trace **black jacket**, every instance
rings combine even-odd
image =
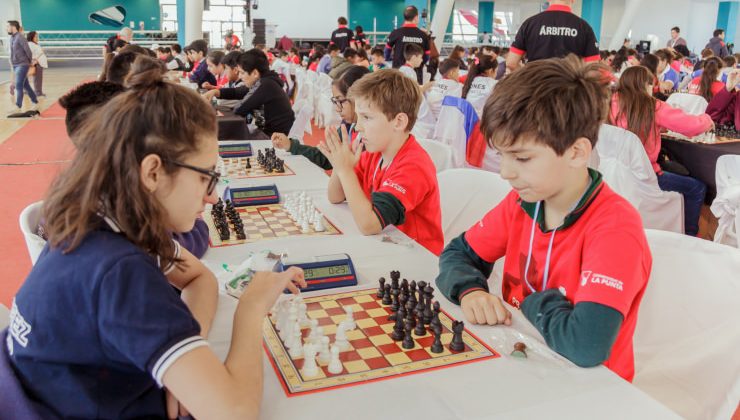
[[[265,121],[264,133],[270,136],[275,132],[289,133],[295,119],[289,98],[283,88],[283,82],[275,72],[270,71],[264,75],[251,89],[245,86],[241,86],[234,88],[220,88],[220,99],[241,99],[240,103],[234,108],[234,113],[245,117],[256,110],[262,111]]]

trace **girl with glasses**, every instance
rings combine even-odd
[[[352,84],[370,72],[369,69],[363,66],[353,65],[342,74],[342,76],[332,82],[332,96],[331,101],[342,120],[342,124],[345,126],[353,141],[355,141],[357,133],[354,131],[353,127],[357,120],[353,104],[346,96],[348,91]],[[290,139],[285,133],[273,133],[272,138],[273,146],[277,149],[287,150],[294,155],[303,155],[315,164],[325,170],[332,170],[332,165],[320,151],[315,147],[302,144],[296,139]]]
[[[258,273],[240,299],[235,315],[231,350],[223,363],[210,349],[205,339],[215,310],[218,289],[214,277],[199,261],[172,240],[171,231],[189,231],[208,203],[216,202],[215,187],[219,174],[214,170],[218,157],[216,117],[213,109],[194,92],[163,80],[159,68],[128,76],[129,90],[119,94],[91,114],[78,130],[79,148],[72,164],[53,182],[43,207],[48,244],[12,302],[10,329],[1,332],[0,366],[5,376],[0,402],[9,395],[23,395],[9,402],[37,413],[37,417],[96,418],[173,418],[190,413],[197,418],[256,418],[262,398],[262,321],[273,303],[286,287],[297,293],[296,285],[305,286],[302,271],[294,269],[281,273]],[[181,290],[180,297],[172,286]]]

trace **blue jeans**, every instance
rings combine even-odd
[[[23,106],[24,90],[28,93],[29,97],[34,104],[38,103],[36,95],[31,86],[27,76],[30,65],[18,65],[14,67],[16,100],[16,104],[19,109]]]
[[[684,176],[669,172],[663,172],[663,175],[657,175],[658,182],[661,189],[665,191],[673,191],[681,193],[684,199],[684,214],[685,234],[692,236],[697,236],[699,229],[699,219],[706,192],[706,185],[702,182],[694,178],[688,176]]]

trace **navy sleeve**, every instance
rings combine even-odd
[[[478,256],[465,239],[465,234],[463,233],[449,243],[440,256],[439,265],[439,273],[436,282],[439,291],[452,302],[459,305],[462,297],[467,293],[478,290],[488,291],[487,279],[491,276],[494,264],[487,262]]]
[[[198,259],[202,258],[208,248],[209,242],[209,230],[205,221],[201,219],[196,219],[194,227],[191,231],[183,233],[177,233],[172,236],[180,243],[180,245],[186,249]]]
[[[378,218],[381,225],[384,228],[389,225],[400,226],[405,222],[405,208],[399,199],[392,194],[387,192],[373,192],[371,195],[373,210]]]
[[[623,316],[619,311],[601,304],[590,302],[581,302],[574,305],[569,301],[556,289],[549,289],[542,292],[537,292],[527,296],[521,306],[521,310],[527,319],[534,325],[543,336],[548,346],[580,367],[591,367],[601,364],[609,358],[612,346],[616,339],[622,324]]]
[[[158,384],[162,387],[162,378],[167,369],[181,356],[193,349],[208,344],[199,334],[200,328],[198,323],[151,258],[135,254],[122,258],[104,273],[96,291],[97,295],[97,320],[102,348],[110,359],[135,366],[140,370],[149,372]]]

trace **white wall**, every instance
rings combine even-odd
[[[7,54],[10,48],[7,42],[7,35],[5,32],[6,21],[11,20],[18,20],[23,24],[20,13],[20,0],[0,0],[1,5],[0,8],[0,22],[2,26],[2,33],[0,33],[0,54]]]
[[[265,18],[268,24],[277,24],[276,35],[277,39],[287,34],[291,39],[304,38],[329,38],[332,32],[337,26],[337,18],[341,16],[347,17],[348,11],[348,0],[323,0],[319,2],[304,0],[264,0],[259,2],[259,8],[252,11],[252,18]]]

